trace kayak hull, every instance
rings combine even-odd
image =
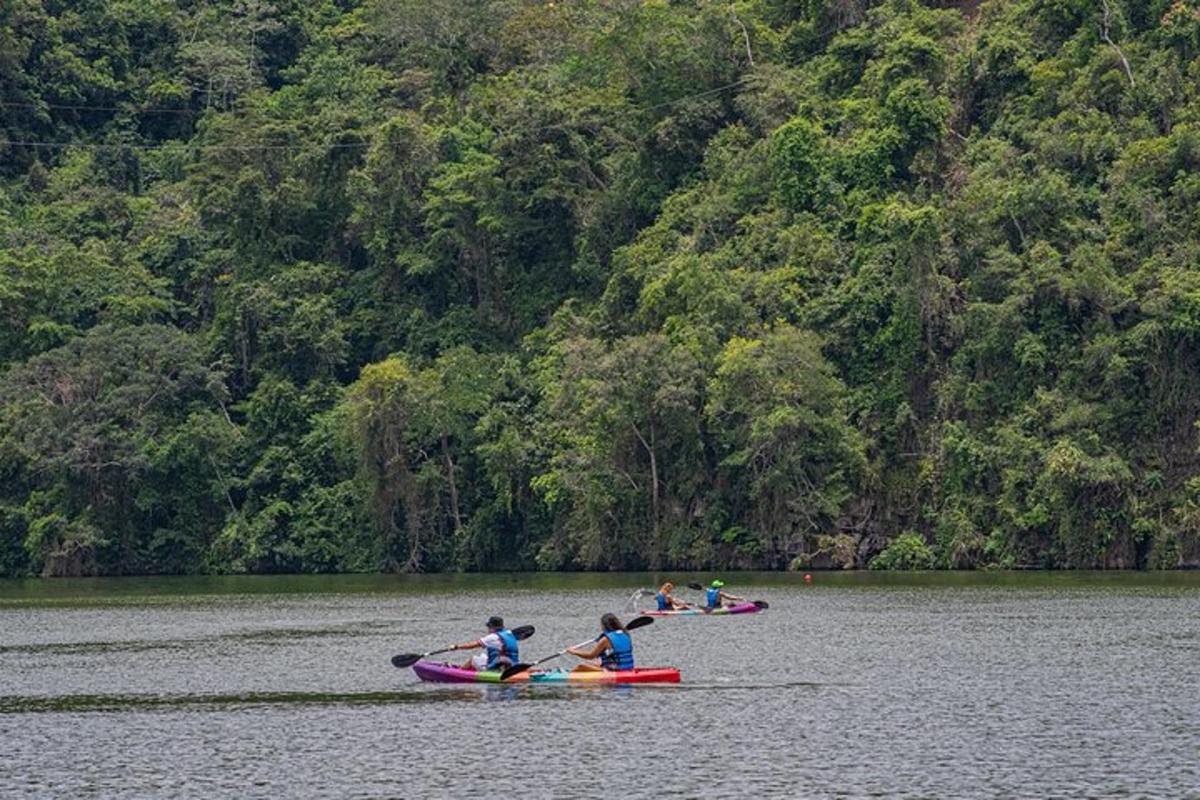
[[[759,606],[752,602],[748,602],[735,605],[718,608],[710,611],[699,608],[668,610],[651,610],[639,611],[639,615],[656,616],[720,616],[724,615],[757,613],[762,610]]]
[[[641,668],[626,671],[530,670],[514,675],[506,681],[501,681],[500,672],[495,670],[475,671],[440,662],[418,661],[412,668],[422,681],[442,683],[513,683],[579,685],[630,684],[641,683],[680,683],[680,673],[678,669],[665,667]]]

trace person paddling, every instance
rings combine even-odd
[[[475,655],[462,665],[462,669],[473,669],[477,671],[508,668],[519,662],[519,643],[513,633],[506,628],[501,617],[493,616],[487,622],[488,634],[476,640],[453,646],[452,650],[468,650],[483,648],[486,652]]]
[[[676,599],[671,595],[675,588],[673,583],[668,581],[661,586],[655,596],[658,611],[666,611],[689,608],[690,606],[685,602]]]
[[[706,595],[706,604],[705,609],[711,611],[722,607],[727,602],[731,604],[746,602],[744,598],[725,592],[721,589],[725,584],[720,579],[715,579],[705,591]]]
[[[600,658],[599,664],[586,662],[579,665],[575,669],[588,670],[603,670],[621,671],[635,669],[631,637],[617,617],[611,613],[606,613],[601,618],[602,633],[596,637],[590,648],[586,646],[568,648],[566,652],[588,660]]]

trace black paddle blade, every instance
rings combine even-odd
[[[765,610],[770,607],[768,602],[761,600],[752,601],[754,605],[760,609]]]
[[[653,623],[654,619],[648,616],[640,616],[631,620],[624,625],[626,631],[640,628]]]
[[[501,673],[500,678],[502,681],[529,669],[534,665],[525,663],[519,663],[506,669]]]
[[[423,654],[400,654],[392,657],[391,662],[394,666],[401,669],[410,667],[422,658]]]
[[[511,632],[518,641],[522,641],[534,635],[535,631],[535,627],[531,625],[514,628]]]
[[[707,588],[698,583],[692,583],[687,584],[688,588],[699,591],[703,591]]]

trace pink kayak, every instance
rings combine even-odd
[[[652,610],[638,611],[640,615],[655,616],[715,616],[756,613],[766,608],[767,604],[762,601],[754,601],[708,610],[701,608],[693,608],[669,610]]]
[[[642,668],[618,671],[601,670],[597,671],[571,670],[529,670],[514,675],[505,681],[501,681],[499,670],[475,671],[444,663],[421,660],[411,667],[420,679],[428,682],[451,683],[510,683],[599,685],[612,684],[659,683],[679,683],[681,678],[679,669],[666,667]]]

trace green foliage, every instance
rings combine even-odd
[[[19,499],[24,494],[28,533],[24,544],[33,564],[47,574],[76,574],[139,568],[152,563],[163,569],[195,569],[195,560],[187,556],[211,533],[219,488],[222,441],[228,435],[216,415],[225,396],[222,372],[205,365],[192,338],[166,325],[115,327],[101,326],[4,374],[0,387],[0,401],[4,410],[0,434],[13,476],[7,492]]]
[[[702,459],[698,414],[702,375],[693,354],[658,334],[627,337],[610,344],[588,336],[572,336],[559,340],[538,366],[547,417],[543,435],[555,446],[546,471],[533,479],[533,485],[560,519],[561,532],[544,547],[538,559],[547,566],[565,566],[562,553],[576,553],[581,566],[615,568],[644,563],[661,564],[667,557],[669,530],[693,525],[695,482],[686,480],[688,465]]]
[[[841,0],[693,2],[469,0],[5,2],[0,14],[0,574],[589,568],[856,567],[920,568],[1200,566],[1200,216],[1200,13],[1194,0],[1018,0],[984,3]]]
[[[832,197],[827,165],[830,143],[822,131],[808,120],[797,118],[777,129],[772,135],[772,163],[776,188],[784,205],[795,211],[818,209]]]
[[[913,532],[905,532],[896,537],[887,547],[868,563],[871,570],[917,570],[930,569],[934,563],[934,555],[920,534]]]
[[[805,539],[826,530],[840,514],[866,469],[861,440],[846,418],[844,388],[820,353],[820,341],[813,333],[780,324],[757,339],[731,338],[717,358],[715,373],[709,384],[706,418],[720,448],[722,467],[732,490],[728,505],[743,514],[760,545],[759,558],[783,565]]]

